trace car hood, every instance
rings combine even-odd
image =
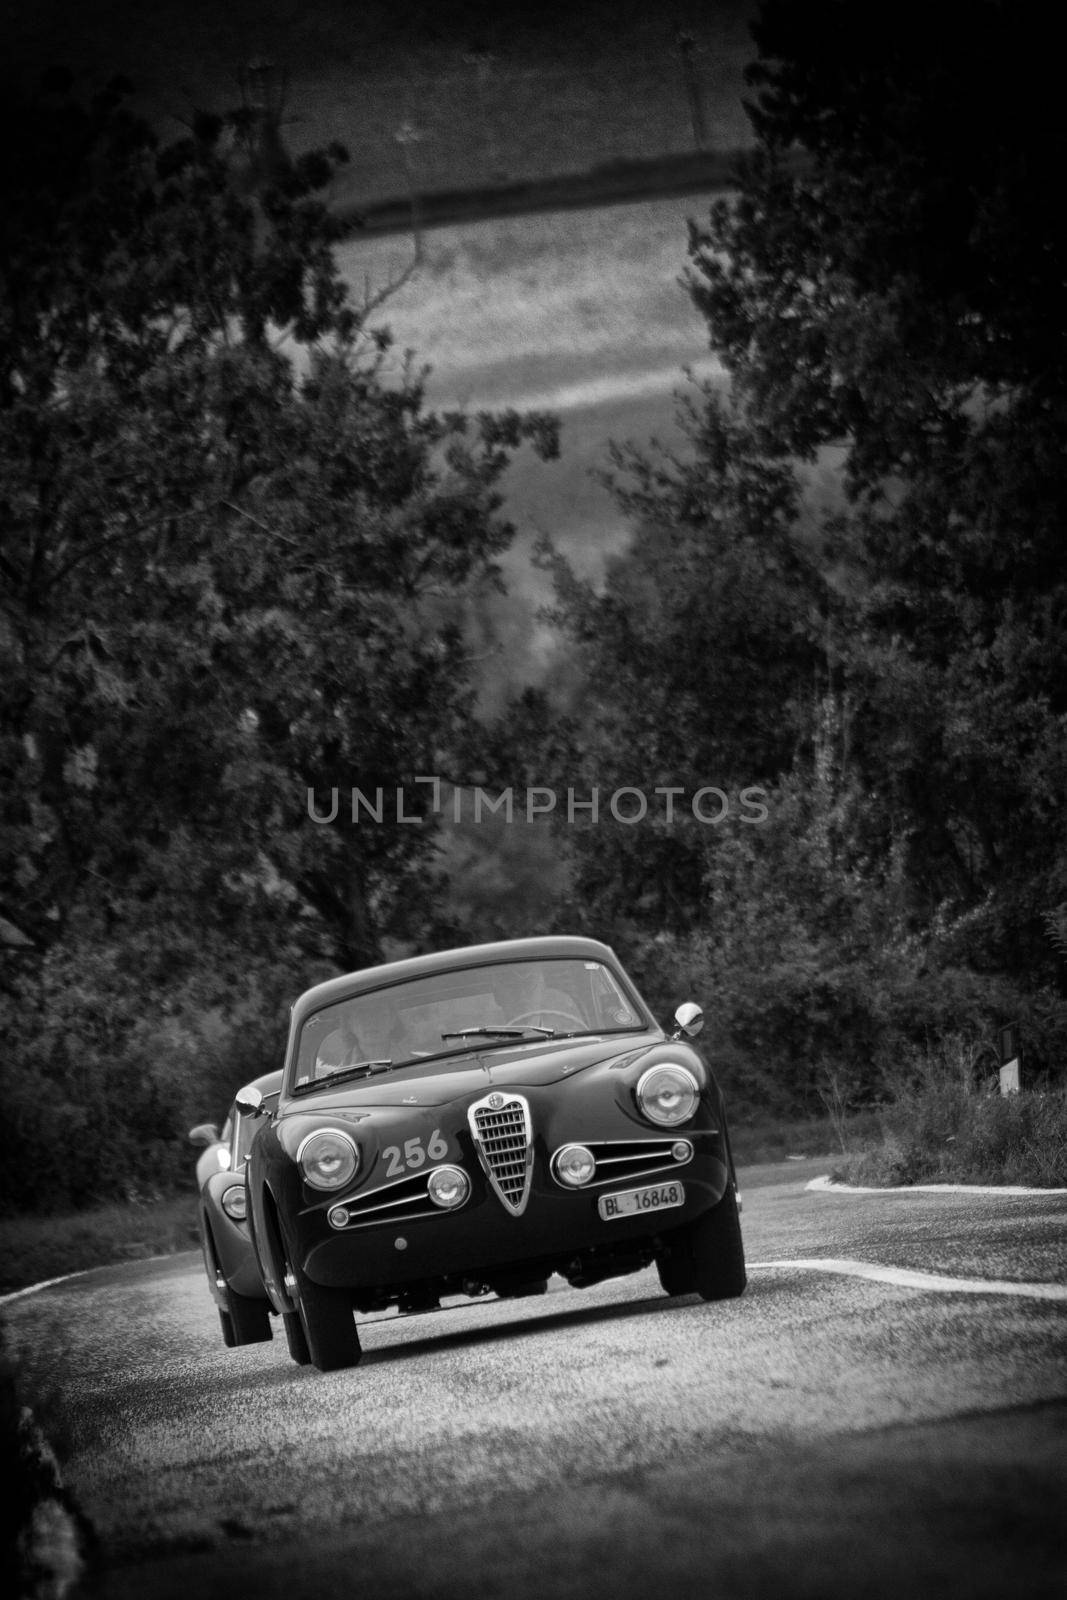
[[[445,1104],[465,1095],[496,1088],[536,1087],[548,1085],[605,1062],[628,1063],[663,1040],[662,1032],[650,1032],[595,1036],[588,1039],[505,1045],[488,1049],[481,1047],[464,1055],[428,1063],[414,1063],[374,1077],[360,1079],[289,1099],[283,1107],[285,1114],[339,1108],[350,1110],[406,1105],[432,1106]]]

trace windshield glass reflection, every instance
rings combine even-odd
[[[330,1077],[367,1074],[462,1049],[513,1046],[516,1042],[648,1027],[650,1020],[635,998],[625,992],[621,979],[600,962],[580,959],[543,959],[494,964],[430,975],[340,1001],[311,1015],[301,1028],[294,1087],[300,1088]]]

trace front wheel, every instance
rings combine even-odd
[[[292,1260],[292,1254],[286,1250],[285,1287],[291,1299],[295,1301],[299,1325],[311,1364],[321,1371],[333,1371],[355,1366],[361,1358],[361,1347],[351,1302],[345,1291],[320,1285],[311,1280]],[[299,1364],[302,1351],[296,1329],[291,1327],[287,1316],[285,1324],[290,1353]]]
[[[655,1261],[661,1284],[667,1294],[674,1296],[695,1292],[708,1302],[738,1297],[744,1292],[747,1280],[736,1191],[731,1183],[717,1205],[674,1234]]]

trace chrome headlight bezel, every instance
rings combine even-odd
[[[321,1192],[331,1193],[350,1185],[360,1169],[360,1152],[356,1143],[346,1131],[332,1127],[314,1129],[301,1140],[296,1152],[295,1160],[304,1182],[310,1187]],[[339,1159],[335,1172],[323,1171],[314,1166],[315,1146],[324,1142],[333,1143]]]
[[[248,1211],[248,1204],[247,1185],[244,1181],[231,1184],[224,1191],[219,1202],[224,1213],[232,1220],[238,1222],[246,1222]]]
[[[664,1127],[678,1127],[691,1120],[699,1108],[701,1086],[694,1072],[680,1062],[662,1061],[647,1068],[638,1080],[634,1092],[636,1105],[642,1116],[653,1125]],[[657,1079],[673,1079],[680,1097],[677,1108],[672,1110],[654,1104],[652,1099]]]

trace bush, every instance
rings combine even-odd
[[[959,1034],[945,1038],[922,1058],[913,1058],[911,1074],[901,1074],[890,1101],[881,1113],[880,1140],[844,1161],[841,1172],[850,1182],[891,1186],[923,1182],[1014,1183],[1045,1187],[1067,1186],[1067,1091],[1042,1087],[1002,1096],[990,1078],[985,1050]]]

